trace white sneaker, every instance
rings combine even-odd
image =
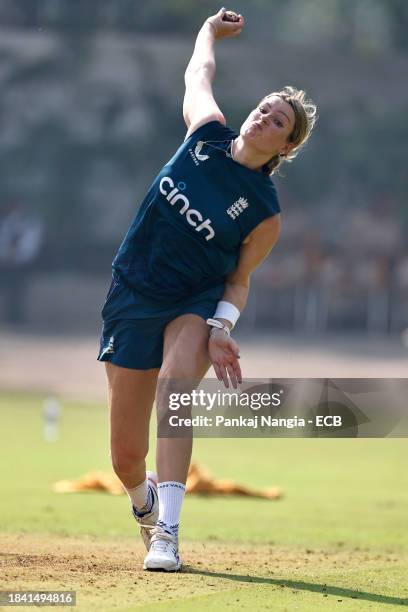
[[[182,562],[178,554],[178,538],[170,534],[160,527],[157,526],[153,529],[152,533],[150,549],[144,561],[143,569],[148,570],[163,570],[169,572],[180,571],[182,564]]]
[[[147,550],[149,551],[150,547],[150,543],[152,535],[152,531],[154,528],[158,519],[159,513],[159,505],[157,489],[157,475],[153,472],[147,472],[148,487],[151,489],[153,497],[153,505],[151,510],[149,513],[140,515],[136,512],[132,506],[132,512],[134,517],[140,526],[140,533],[141,535]]]

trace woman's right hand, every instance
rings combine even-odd
[[[216,40],[224,38],[238,36],[241,32],[245,22],[243,17],[239,13],[237,16],[239,21],[229,21],[223,20],[223,16],[228,12],[224,7],[218,13],[208,18],[205,23],[209,23],[211,25]]]
[[[211,331],[208,347],[209,356],[218,380],[224,382],[225,387],[229,388],[228,376],[231,381],[233,387],[235,388],[242,383],[242,375],[239,363],[239,348],[237,343],[221,329],[215,329]]]

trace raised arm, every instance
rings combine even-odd
[[[183,116],[188,129],[186,138],[202,125],[212,120],[217,120],[225,125],[225,119],[213,96],[212,84],[215,76],[216,66],[214,52],[214,44],[216,40],[239,35],[244,25],[244,21],[242,15],[237,16],[238,21],[225,21],[226,9],[221,9],[217,14],[207,19],[198,33],[193,53],[185,73],[185,93],[183,105]]]

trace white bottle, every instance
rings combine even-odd
[[[44,437],[45,441],[49,442],[53,442],[57,441],[59,432],[59,427],[61,412],[61,405],[59,401],[56,397],[50,396],[44,400],[43,407],[43,429]]]

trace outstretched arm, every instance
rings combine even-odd
[[[237,16],[238,21],[233,22],[223,20],[227,10],[221,9],[217,14],[207,19],[198,33],[193,54],[185,72],[185,93],[183,105],[183,114],[188,130],[186,138],[202,125],[212,120],[217,120],[225,125],[225,119],[213,96],[212,85],[215,76],[216,68],[214,46],[215,41],[220,39],[239,35],[244,25],[244,21],[242,15]]]

